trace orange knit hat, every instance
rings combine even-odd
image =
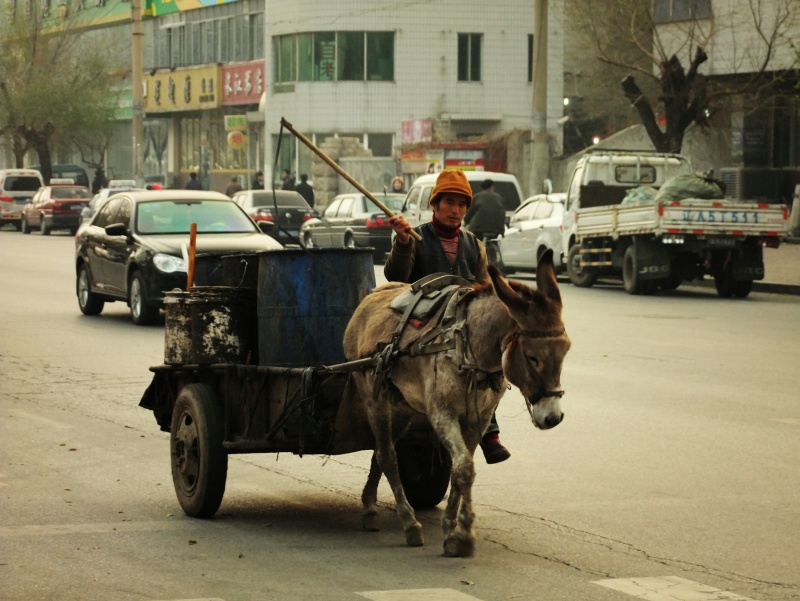
[[[433,204],[439,195],[445,193],[455,193],[468,197],[468,206],[471,206],[473,198],[471,188],[467,179],[463,172],[458,170],[444,170],[439,175],[430,197],[430,204]]]

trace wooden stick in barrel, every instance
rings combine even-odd
[[[394,217],[395,213],[378,200],[373,194],[368,191],[359,183],[301,133],[295,130],[291,124],[285,118],[281,118],[281,125],[287,129],[331,167],[340,175],[374,203],[389,217]],[[414,239],[421,240],[421,236],[413,229],[408,232]]]
[[[196,247],[197,223],[191,223],[190,228],[190,241],[188,257],[187,276],[187,293],[193,286],[194,273],[195,265]]]

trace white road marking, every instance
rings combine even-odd
[[[754,601],[753,599],[733,593],[674,576],[667,576],[663,577],[650,577],[619,579],[610,579],[597,581],[593,583],[649,601]]]
[[[409,590],[371,591],[356,593],[373,601],[407,601],[412,598],[415,601],[479,601],[478,598],[471,596],[453,589],[411,589]]]

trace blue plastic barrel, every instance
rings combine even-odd
[[[343,249],[286,249],[259,253],[257,304],[259,351],[260,365],[289,366],[294,367],[328,365],[345,361],[342,341],[347,324],[358,304],[375,286],[374,270],[371,250]]]

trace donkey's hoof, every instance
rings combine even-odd
[[[406,540],[408,546],[423,546],[424,542],[422,530],[422,526],[418,523],[405,530]]]
[[[362,529],[369,532],[375,532],[379,531],[377,524],[377,513],[373,512],[371,513],[367,513],[362,516]]]
[[[473,557],[475,549],[475,540],[473,536],[461,534],[463,535],[453,535],[446,538],[443,544],[443,557]]]

